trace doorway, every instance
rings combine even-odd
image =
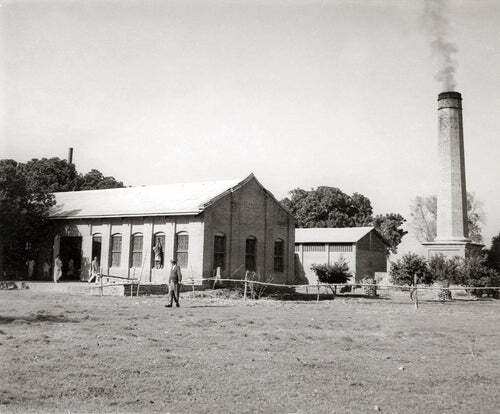
[[[92,240],[92,250],[91,261],[93,261],[95,257],[96,259],[97,257],[97,265],[99,269],[100,267],[101,254],[102,242],[102,238],[100,234],[94,234]]]
[[[65,281],[76,280],[80,280],[81,267],[82,261],[82,237],[61,237],[60,242],[60,258],[62,262],[62,276],[61,280]]]

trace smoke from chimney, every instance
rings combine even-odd
[[[449,30],[450,24],[447,16],[448,10],[448,5],[446,0],[424,0],[424,8],[423,21],[424,29],[431,39],[430,44],[432,52],[438,62],[438,71],[434,78],[441,83],[442,90],[447,91],[453,91],[456,87],[455,73],[457,65],[457,62],[454,57],[458,50],[455,44],[448,40]]]

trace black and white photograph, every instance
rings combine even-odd
[[[338,413],[491,414],[500,412],[500,0],[0,0],[0,413],[272,413],[295,414]]]

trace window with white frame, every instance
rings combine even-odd
[[[131,242],[131,263],[130,267],[134,268],[138,268],[142,267],[143,247],[143,236],[141,233],[137,233],[132,235]]]
[[[121,234],[115,234],[111,236],[111,246],[110,263],[110,267],[119,267],[121,263],[122,242],[122,238]]]
[[[180,232],[182,233],[177,233],[176,238],[176,256],[177,264],[182,268],[187,268],[188,264],[189,242],[189,235],[185,232]]]

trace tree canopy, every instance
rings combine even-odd
[[[498,235],[492,238],[490,250],[489,248],[486,252],[487,256],[487,262],[490,267],[494,269],[499,273],[500,273],[500,232]]]
[[[349,195],[334,187],[322,186],[309,191],[298,188],[289,192],[290,196],[280,202],[295,216],[297,228],[318,227],[345,227],[374,226],[380,233],[390,247],[389,250],[395,253],[399,244],[406,233],[401,227],[405,220],[400,214],[391,213],[383,215],[373,216],[373,210],[370,200],[364,195],[357,193]]]
[[[65,160],[56,157],[52,158],[33,159],[24,164],[20,164],[23,173],[26,177],[28,185],[35,186],[47,192],[74,191],[114,188],[120,188],[124,187],[123,182],[117,180],[111,176],[104,176],[99,170],[94,169],[84,174],[78,173],[74,165],[69,163]]]
[[[420,242],[432,242],[436,238],[437,232],[437,198],[434,194],[427,196],[418,196],[410,203],[411,219],[410,224],[414,230],[417,238]],[[484,221],[484,214],[481,206],[481,202],[475,197],[473,193],[467,193],[467,219],[470,239],[475,242],[482,243],[481,225]]]
[[[12,160],[0,160],[0,232],[1,236],[0,245],[0,269],[19,270],[23,265],[29,254],[29,246],[42,239],[45,234],[48,223],[48,210],[54,203],[53,196],[43,188],[32,184],[25,174],[24,165]]]
[[[104,176],[98,169],[93,169],[84,175],[80,179],[79,186],[78,190],[108,189],[111,188],[120,188],[124,187],[123,182],[115,180],[115,178],[110,176]]]
[[[34,252],[30,251],[30,246],[39,245],[50,233],[50,226],[48,218],[49,210],[54,203],[53,192],[66,191],[74,191],[124,187],[123,183],[118,181],[113,177],[104,176],[100,171],[94,169],[85,174],[78,173],[74,165],[58,158],[33,159],[25,163],[21,163],[8,159],[0,160],[0,269],[15,271],[19,271]]]

